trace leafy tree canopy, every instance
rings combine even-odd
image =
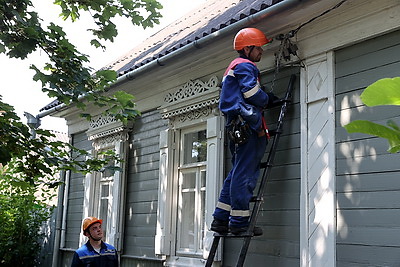
[[[37,254],[40,250],[39,227],[51,214],[44,200],[54,196],[54,190],[61,182],[54,174],[61,170],[86,173],[96,171],[100,171],[104,168],[115,168],[112,163],[118,163],[119,159],[112,151],[103,152],[98,158],[93,158],[87,151],[78,149],[68,144],[56,140],[53,134],[45,130],[37,130],[37,138],[32,138],[29,127],[23,124],[12,106],[2,101],[0,94],[0,217],[2,223],[0,229],[0,265],[5,266],[35,266],[37,262]],[[43,91],[67,105],[73,104],[82,109],[82,116],[90,118],[90,114],[83,113],[87,104],[91,103],[125,123],[139,114],[133,101],[133,96],[124,92],[106,92],[107,87],[118,78],[116,72],[109,70],[96,71],[87,66],[90,62],[88,56],[81,54],[68,39],[61,26],[51,23],[45,29],[31,0],[0,0],[0,52],[11,58],[26,59],[28,55],[37,50],[43,51],[49,58],[43,69],[33,64],[29,67],[35,71],[33,79],[41,82]],[[117,27],[112,21],[116,16],[129,17],[134,25],[140,25],[145,28],[159,23],[161,5],[155,0],[53,0],[55,5],[59,5],[62,18],[77,21],[83,12],[88,12],[93,17],[96,27],[88,30],[94,36],[90,43],[95,47],[104,48],[103,41],[113,41],[118,32]],[[41,199],[37,197],[38,191],[42,192]]]
[[[42,70],[32,63],[31,67],[35,72],[33,79],[42,83],[43,91],[47,93],[49,97],[56,97],[60,102],[68,105],[74,103],[84,111],[88,101],[103,109],[109,114],[124,122],[139,114],[136,110],[132,95],[128,94],[115,93],[111,95],[106,95],[107,86],[118,78],[116,72],[109,70],[101,70],[96,72],[91,68],[84,65],[89,62],[88,56],[80,53],[68,39],[62,27],[53,23],[46,28],[42,27],[40,18],[34,6],[30,0],[0,0],[0,53],[4,53],[10,57],[24,59],[33,51],[42,50],[47,54],[49,61]],[[114,40],[118,33],[117,26],[113,23],[113,19],[118,16],[130,18],[133,24],[147,28],[159,23],[161,4],[155,0],[55,0],[53,4],[60,5],[60,16],[65,20],[70,19],[74,22],[78,20],[83,12],[88,12],[93,17],[96,27],[88,30],[94,36],[90,43],[95,47],[105,48],[102,42]],[[90,114],[82,114],[89,118]]]

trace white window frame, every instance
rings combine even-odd
[[[106,172],[106,170],[102,171],[93,173],[94,182],[91,190],[92,190],[93,201],[91,207],[92,205],[92,212],[93,216],[103,219],[103,229],[105,236],[104,241],[113,245],[115,241],[115,220],[116,216],[114,206],[119,204],[114,202],[114,186],[115,182],[119,177],[119,171],[115,171],[113,175],[105,177],[103,176]],[[104,214],[101,214],[101,203],[103,199],[107,199],[107,216],[104,216]],[[103,184],[108,186],[107,197],[102,197]],[[102,152],[108,150],[116,150],[115,146],[110,146],[99,150],[101,151],[96,151],[97,153]]]
[[[208,81],[192,80],[181,86],[167,93],[164,99],[164,104],[159,108],[163,118],[169,120],[169,129],[160,132],[160,151],[159,182],[157,224],[155,242],[155,253],[166,260],[166,266],[204,266],[211,247],[214,232],[209,231],[213,217],[212,216],[222,186],[224,175],[224,119],[218,107],[220,91],[218,78],[212,75]],[[205,167],[206,174],[205,219],[203,245],[204,249],[194,257],[177,256],[175,251],[176,237],[176,230],[178,182],[179,146],[179,131],[189,127],[195,127],[202,124],[206,124],[207,152],[207,159]],[[220,249],[215,257],[214,266],[218,266],[221,256]]]
[[[160,172],[158,202],[158,211],[157,230],[155,244],[156,254],[167,257],[168,264],[172,266],[182,264],[188,266],[203,266],[210,250],[213,238],[213,232],[209,231],[213,217],[212,216],[222,184],[224,175],[224,118],[221,116],[211,116],[205,120],[206,124],[207,140],[207,162],[204,166],[206,173],[205,220],[204,229],[203,250],[198,253],[198,259],[194,256],[190,257],[185,257],[175,251],[176,238],[176,226],[177,210],[173,207],[177,207],[178,181],[176,178],[179,174],[177,169],[178,161],[179,144],[175,143],[180,139],[177,136],[179,129],[168,129],[160,133]],[[215,258],[216,263],[221,260],[221,251],[219,250]],[[194,127],[189,129],[196,129]]]
[[[176,238],[176,256],[202,257],[203,246],[203,235],[204,231],[205,221],[201,221],[198,219],[203,217],[203,211],[205,211],[205,206],[202,207],[201,198],[201,191],[206,192],[206,187],[201,187],[201,176],[202,172],[206,172],[206,167],[207,161],[192,163],[184,163],[184,138],[186,134],[198,132],[206,130],[206,125],[203,124],[198,126],[188,128],[180,130],[180,149],[178,169],[178,197],[176,229],[177,229]],[[182,214],[183,208],[183,194],[194,193],[194,201],[193,205],[194,217],[193,226],[195,230],[193,234],[194,244],[194,249],[179,247],[185,238],[181,236],[182,232],[183,222],[185,219]],[[184,177],[183,176],[190,173],[195,175],[195,186],[191,189],[182,189],[182,185]],[[205,177],[205,181],[207,184],[207,174]]]

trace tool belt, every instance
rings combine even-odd
[[[245,120],[239,115],[234,119],[227,125],[228,135],[229,139],[233,141],[236,144],[243,144],[247,142],[251,133],[251,130],[249,126]]]

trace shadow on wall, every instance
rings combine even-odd
[[[362,119],[384,124],[391,118],[398,119],[398,108],[396,113],[393,106],[366,108],[359,98],[362,88],[340,97],[337,128],[336,190],[337,204],[337,261],[342,263],[347,262],[354,262],[376,266],[392,266],[400,261],[400,245],[397,237],[400,218],[400,160],[400,153],[392,154],[387,151],[387,140],[359,133],[348,134],[343,126],[351,121]]]

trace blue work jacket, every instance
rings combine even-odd
[[[104,242],[102,242],[101,246],[100,253],[96,252],[92,246],[89,241],[81,247],[75,251],[71,267],[101,267],[118,267],[119,265],[117,252],[115,248],[111,245]]]
[[[227,122],[228,124],[240,114],[252,129],[258,131],[261,127],[262,111],[269,103],[273,99],[267,93],[262,90],[259,77],[260,73],[254,62],[244,58],[240,57],[232,61],[226,70],[223,78],[220,99],[219,108],[227,117]]]

